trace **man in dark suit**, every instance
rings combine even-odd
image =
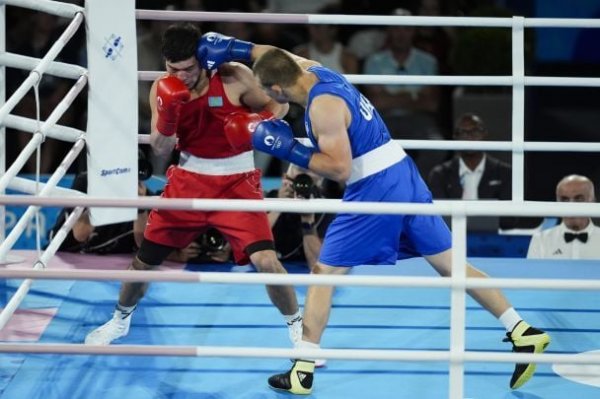
[[[428,183],[435,199],[467,199],[471,200],[486,199],[510,200],[512,188],[511,166],[497,159],[482,151],[471,150],[457,152],[458,156],[452,159],[434,167],[429,175]],[[487,130],[481,118],[473,113],[466,113],[458,118],[453,135],[455,140],[485,140],[488,134]]]

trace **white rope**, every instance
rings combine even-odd
[[[285,274],[255,273],[199,272],[173,271],[103,270],[74,270],[48,269],[41,271],[22,269],[0,269],[0,277],[9,279],[22,278],[60,280],[92,280],[105,281],[144,282],[212,283],[219,284],[314,285],[388,287],[445,288],[457,287],[462,288],[500,288],[545,290],[549,289],[562,290],[600,290],[600,280],[580,279],[543,280],[538,279],[498,278],[466,278],[464,283],[453,283],[452,279],[448,277],[367,276],[343,275]]]
[[[38,197],[28,197],[31,198],[42,198],[48,194],[58,183],[63,178],[71,164],[75,161],[78,155],[85,145],[85,141],[83,138],[78,140],[66,155],[57,169],[50,177],[44,188],[40,192]],[[9,250],[11,249],[17,240],[25,230],[28,222],[39,207],[30,205],[13,228],[10,233],[0,245],[0,259],[4,259]]]
[[[68,142],[74,142],[86,133],[81,130],[65,126],[56,124],[46,129],[45,136]],[[12,115],[7,115],[4,121],[4,125],[7,127],[22,131],[33,133],[38,131],[36,122],[34,119]]]
[[[54,61],[52,61],[49,65],[45,73],[48,74],[59,77],[73,79],[77,79],[83,74],[87,73],[87,69],[77,65]],[[41,59],[27,56],[10,53],[0,54],[0,65],[26,70],[33,70],[40,63]]]
[[[379,84],[384,85],[399,84],[404,84],[413,85],[417,84],[426,85],[459,85],[512,86],[515,79],[511,76],[455,76],[433,75],[366,75],[349,74],[345,76],[351,84]],[[567,87],[571,86],[588,87],[600,87],[600,78],[592,77],[557,77],[535,76],[523,76],[523,82],[525,86],[548,86]],[[164,71],[138,71],[138,79],[142,81],[153,81],[157,78],[165,73]]]
[[[564,203],[529,201],[518,202],[491,200],[483,201],[439,200],[432,204],[411,203],[353,202],[330,199],[295,200],[291,199],[240,200],[230,199],[173,199],[142,197],[130,199],[89,197],[75,199],[66,197],[36,197],[21,195],[0,195],[0,204],[72,207],[80,205],[87,207],[127,207],[131,208],[218,211],[234,211],[261,212],[268,211],[302,213],[347,213],[370,214],[447,215],[488,216],[492,215],[505,216],[557,216],[600,217],[600,203]]]
[[[78,13],[62,34],[52,46],[40,62],[37,67],[33,69],[29,75],[25,80],[13,94],[2,106],[0,109],[0,123],[3,123],[4,118],[9,114],[16,105],[26,94],[33,85],[40,80],[43,74],[48,68],[50,64],[64,47],[72,36],[73,36],[84,19],[83,14]]]
[[[0,0],[0,2],[9,5],[41,11],[50,14],[67,18],[73,18],[77,13],[81,13],[85,10],[82,7],[72,4],[48,0]],[[35,29],[35,26],[30,28]]]
[[[512,18],[484,17],[459,17],[437,16],[385,16],[363,15],[331,15],[309,14],[261,13],[200,12],[195,11],[136,10],[136,19],[147,20],[209,22],[241,22],[287,24],[326,24],[349,25],[381,25],[420,26],[453,26],[476,27],[497,27],[512,28]],[[600,19],[525,18],[525,27],[567,27],[600,28]]]
[[[510,141],[477,141],[445,140],[395,140],[407,149],[451,150],[466,150],[501,151],[533,151],[544,152],[548,151],[565,152],[600,152],[600,142],[540,142],[536,141],[524,142],[520,144]]]
[[[1,193],[22,168],[27,161],[29,157],[39,146],[44,140],[46,132],[59,120],[69,107],[83,88],[87,83],[87,75],[82,75],[52,112],[48,118],[39,129],[35,132],[33,137],[27,145],[21,152],[15,161],[0,179],[0,191]]]
[[[198,346],[138,345],[120,345],[98,346],[79,344],[13,343],[1,343],[0,348],[0,353],[70,354],[154,356],[211,357],[276,358],[319,358],[349,360],[410,361],[449,362],[447,361],[468,362],[527,363],[595,364],[600,364],[600,354],[596,353],[576,354],[545,354],[501,353],[485,351],[467,351],[463,353],[450,355],[447,351],[361,349],[318,349],[298,348],[294,349],[261,347],[228,347]]]
[[[84,207],[76,207],[70,214],[66,221],[56,233],[49,245],[34,264],[33,270],[43,270],[51,259],[55,254],[66,237],[68,233],[84,211]],[[16,310],[20,305],[29,291],[34,280],[29,278],[24,280],[0,313],[0,331],[4,328]]]
[[[30,179],[19,177],[14,177],[8,184],[7,188],[22,193],[34,195],[36,192],[36,182]],[[76,190],[55,186],[49,190],[48,196],[63,196],[76,197],[81,198],[86,196],[87,194],[81,192]],[[42,189],[46,187],[46,183],[39,183]]]

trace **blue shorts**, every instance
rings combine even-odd
[[[319,261],[325,265],[336,266],[347,266],[387,264],[395,264],[397,260],[426,255],[435,255],[451,248],[451,233],[440,215],[385,215],[345,214],[338,215],[328,228],[321,251]],[[343,201],[432,203],[432,196],[411,158],[407,156],[400,162],[374,175],[359,181],[347,187],[344,196]]]

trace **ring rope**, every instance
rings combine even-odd
[[[143,20],[205,22],[239,22],[289,24],[319,24],[360,25],[393,25],[416,26],[449,26],[513,28],[513,18],[523,18],[519,17],[508,18],[504,17],[459,17],[437,16],[384,16],[362,15],[338,15],[271,13],[242,13],[191,11],[141,10],[136,10],[136,18]],[[585,19],[549,18],[524,18],[524,27],[569,28],[600,28],[600,20],[591,18]]]
[[[519,93],[522,93],[525,83],[525,78],[522,73],[515,78],[515,72],[519,72],[518,58],[522,57],[523,48],[522,33],[523,28],[527,26],[541,26],[545,23],[561,24],[564,21],[548,19],[542,21],[536,21],[526,20],[521,17],[515,17],[511,19],[493,18],[458,18],[436,17],[387,17],[388,18],[399,18],[394,23],[401,22],[400,25],[408,25],[412,24],[424,26],[428,25],[428,18],[431,25],[442,26],[446,24],[454,26],[481,26],[477,24],[482,22],[486,24],[485,26],[498,26],[511,27],[513,32],[513,73],[512,80],[508,85],[513,87],[513,121],[513,141],[517,140],[517,150],[513,150],[513,162],[517,164],[513,174],[513,180],[523,173],[523,153],[518,151],[519,147],[524,147],[523,132],[523,101],[517,101],[515,99],[519,100]],[[471,282],[464,276],[456,276],[454,272],[452,277],[449,283],[452,288],[451,315],[451,337],[452,347],[449,352],[444,352],[444,361],[451,361],[450,370],[450,397],[455,398],[462,397],[464,370],[464,366],[461,362],[467,361],[468,353],[464,351],[464,316],[465,310],[464,305],[465,287],[470,286]],[[468,213],[465,205],[462,204],[449,207],[450,212],[453,216],[453,224],[459,227],[453,233],[453,238],[463,236],[462,244],[466,233],[465,215]],[[304,21],[296,23],[332,23],[332,16],[306,15],[298,17],[298,15],[288,15],[289,21],[281,21],[287,17],[281,14],[272,14],[271,17],[280,19],[277,22],[289,23],[295,21]],[[386,17],[379,17],[372,18],[361,16],[334,16],[340,18],[340,23],[347,24],[390,24],[385,22]],[[27,4],[35,9],[39,9],[40,4],[44,7],[50,7],[50,3],[57,4],[46,0],[35,1],[31,0],[20,1],[18,4],[12,0],[4,2],[19,5]],[[600,27],[600,21],[594,20],[569,20],[564,26],[574,27],[583,24],[589,24],[589,27]],[[510,204],[515,205],[523,206],[524,202],[522,196],[522,187],[515,192],[513,184],[513,199],[518,200]],[[540,362],[548,361],[552,355],[534,355],[536,360],[528,360]],[[6,103],[0,110],[0,123],[11,110],[5,111]],[[485,361],[494,361],[489,358],[499,354],[479,353]],[[453,256],[453,263],[456,263],[457,259],[464,259],[464,249],[460,255]],[[42,191],[47,190],[49,194],[52,190],[52,184],[48,184]],[[382,210],[381,204],[377,203],[378,213],[389,213]],[[526,356],[520,356],[516,361],[525,362]],[[187,205],[197,206],[200,203],[194,200]],[[260,357],[264,357],[264,349],[259,347],[260,353]],[[75,143],[74,148],[83,141],[83,137]],[[0,255],[5,247],[6,241],[0,247]],[[577,207],[577,212],[582,211],[586,207]],[[570,215],[576,211],[569,210],[565,210]],[[565,288],[564,282],[561,282],[560,288]],[[502,357],[506,358],[519,355],[508,355]],[[236,353],[240,353],[240,348],[235,348]],[[187,17],[194,13],[185,12]],[[80,10],[75,18],[82,15]],[[211,21],[219,20],[211,16]],[[43,58],[38,67],[45,62]],[[520,280],[515,280],[520,283],[527,283]],[[414,355],[415,351],[410,351],[410,355]],[[30,206],[27,211],[28,211],[36,206]],[[27,79],[20,88],[26,84],[28,81]],[[497,284],[497,281],[491,281],[492,284]],[[527,212],[527,216],[531,216],[531,212]],[[546,360],[540,360],[536,357],[544,358]],[[260,14],[262,19],[266,14]],[[39,272],[34,269],[29,272]],[[138,282],[140,275],[136,274]],[[472,283],[475,284],[481,283],[481,281]],[[545,281],[551,285],[553,282]],[[458,342],[460,346],[453,345]],[[355,17],[357,22],[352,22]],[[555,214],[555,212],[543,214]],[[427,286],[433,286],[429,282]],[[510,214],[521,214],[515,212]],[[247,205],[249,201],[244,201]],[[247,206],[243,208],[247,211]],[[287,353],[285,357],[290,357]],[[339,205],[338,208],[335,212],[339,211]],[[242,16],[248,16],[248,13]],[[517,63],[514,62],[517,57]],[[362,19],[358,22],[359,17]],[[589,215],[588,211],[585,216]],[[97,199],[89,199],[93,201]],[[302,206],[306,208],[305,204]]]
[[[27,278],[36,279],[63,280],[89,280],[135,282],[167,282],[190,283],[235,284],[299,285],[392,287],[443,288],[499,288],[544,290],[545,289],[566,290],[570,289],[585,290],[600,290],[600,280],[580,279],[533,279],[511,278],[465,278],[464,283],[458,284],[452,281],[452,277],[367,276],[349,275],[331,275],[248,273],[169,271],[105,270],[72,270],[50,269],[41,270],[23,269],[0,269],[0,278],[15,279]]]
[[[55,237],[41,255],[39,256],[31,270],[36,271],[43,271],[50,260],[55,254],[66,237],[83,212],[85,208],[79,206],[72,211],[66,221],[56,233]],[[9,301],[4,307],[0,313],[0,331],[4,328],[29,291],[34,280],[28,277],[20,285]]]
[[[501,353],[486,351],[467,351],[451,355],[448,351],[359,349],[320,349],[298,348],[292,349],[261,347],[192,346],[144,345],[97,346],[80,344],[12,343],[8,344],[2,343],[0,347],[0,352],[9,353],[22,353],[63,354],[80,355],[84,354],[103,355],[169,356],[194,357],[240,357],[263,358],[321,358],[347,360],[411,361],[450,362],[547,363],[594,364],[600,363],[600,353],[589,353],[573,355],[569,354],[539,354],[517,353]]]
[[[0,124],[2,124],[4,119],[13,109],[17,104],[27,93],[43,73],[49,68],[50,62],[53,61],[75,33],[85,18],[82,13],[77,13],[74,18],[65,30],[41,60],[37,67],[33,69],[29,75],[5,103],[0,108]]]
[[[44,132],[45,136],[72,143],[86,134],[84,131],[70,127],[56,124],[50,127]],[[4,126],[15,129],[31,133],[34,133],[38,130],[34,119],[13,115],[7,115],[4,121]]]
[[[63,206],[108,207],[185,210],[224,211],[239,211],[260,212],[269,211],[299,213],[334,213],[385,214],[432,215],[501,216],[555,216],[600,217],[600,203],[560,203],[537,201],[510,201],[492,200],[467,204],[460,200],[437,200],[433,203],[392,203],[370,202],[347,202],[335,199],[296,200],[269,198],[262,200],[217,199],[198,199],[146,197],[127,199],[86,196],[82,198],[56,197],[49,197],[46,190],[44,197],[35,197],[24,195],[16,195],[0,196],[0,205],[27,205],[65,207]]]
[[[12,178],[14,178],[23,167],[31,155],[38,147],[41,142],[45,139],[45,135],[49,128],[55,125],[60,118],[64,114],[80,92],[87,83],[87,75],[82,75],[77,81],[56,107],[39,130],[34,133],[33,137],[10,167],[0,179],[0,192],[4,191]]]
[[[65,63],[57,61],[51,61],[47,69],[44,73],[59,77],[70,79],[77,79],[83,74],[87,73],[87,69],[78,65]],[[29,70],[34,70],[41,60],[42,59],[33,57],[20,55],[12,53],[4,53],[0,55],[0,64],[8,67]]]
[[[74,4],[50,0],[0,0],[4,5],[10,5],[34,10],[43,12],[61,17],[69,18],[73,18],[76,14],[84,12],[84,8]]]
[[[64,176],[71,165],[75,160],[85,145],[85,140],[82,138],[75,143],[71,149],[66,155],[56,171],[52,174],[44,187],[35,198],[42,198],[48,195]],[[40,206],[30,205],[5,239],[0,245],[0,259],[4,259],[9,251],[13,246],[26,228],[28,222],[39,207]],[[3,196],[7,198],[11,196]]]
[[[475,85],[498,86],[512,86],[516,81],[514,76],[462,76],[440,75],[364,75],[350,74],[345,76],[352,84],[413,84],[436,85]],[[537,76],[525,76],[521,79],[526,86],[545,86],[568,87],[572,86],[587,87],[596,87],[600,86],[600,78],[594,77],[559,77]],[[138,78],[142,81],[154,81],[157,77],[162,76],[165,72],[157,71],[138,71]]]

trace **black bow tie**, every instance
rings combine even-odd
[[[569,243],[576,239],[577,239],[583,243],[586,243],[588,240],[588,233],[573,233],[565,232],[564,237],[566,243]]]

